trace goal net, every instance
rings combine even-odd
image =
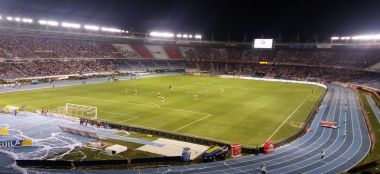
[[[81,117],[88,118],[97,119],[97,107],[83,105],[68,103],[67,102],[65,106],[58,109],[58,113],[70,116]]]

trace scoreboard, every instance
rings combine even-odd
[[[253,48],[258,49],[272,49],[273,45],[273,39],[254,39],[253,46]]]

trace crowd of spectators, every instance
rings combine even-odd
[[[241,74],[255,76],[264,76],[274,78],[299,78],[320,79],[346,81],[363,76],[365,69],[379,62],[380,62],[380,49],[349,49],[341,48],[319,49],[315,48],[309,49],[276,48],[271,50],[261,50],[238,47],[218,47],[197,45],[181,47],[174,46],[170,47],[171,52],[177,54],[171,57],[183,57],[186,61],[187,67],[199,69],[213,73],[236,74]],[[20,36],[0,35],[0,58],[2,62],[0,65],[0,79],[9,78],[42,76],[76,74],[99,72],[109,72],[123,70],[147,70],[159,68],[183,67],[184,66],[180,63],[147,59],[143,60],[137,51],[127,44],[117,44],[105,41],[98,41],[87,39],[52,38],[44,37]],[[268,65],[259,65],[261,61],[268,62]]]
[[[200,70],[209,72],[215,74],[245,75],[256,77],[276,78],[287,79],[311,80],[320,81],[320,80],[327,81],[335,81],[346,82],[362,77],[366,76],[367,72],[361,70],[351,69],[337,68],[319,67],[315,66],[293,65],[281,65],[277,64],[267,65],[263,65],[251,63],[245,63],[205,62],[199,62],[194,61],[190,62],[186,62],[188,67],[199,68]]]
[[[307,65],[334,67],[347,67],[363,69],[372,65],[380,61],[380,49],[303,49],[287,49],[285,48],[269,50],[265,50],[245,49],[232,47],[230,48],[195,47],[180,47],[181,50],[186,60],[206,61],[229,62],[259,63],[261,61],[280,64]]]
[[[45,76],[82,74],[89,73],[99,73],[123,71],[140,71],[160,69],[179,69],[184,68],[183,62],[179,61],[157,60],[138,60],[116,59],[76,59],[65,60],[49,59],[47,60],[21,61],[13,62],[4,62],[0,63],[0,79],[18,78],[27,77],[36,77]]]
[[[21,59],[36,58],[129,58],[128,56],[136,57],[136,53],[121,51],[114,47],[111,42],[84,40],[51,38],[41,37],[12,36],[6,36],[0,35],[0,58],[17,58]]]

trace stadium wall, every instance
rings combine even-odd
[[[173,156],[169,157],[163,157],[141,158],[134,159],[118,160],[105,160],[83,161],[78,161],[56,160],[16,160],[17,165],[23,167],[31,167],[52,168],[69,168],[99,166],[108,166],[123,165],[127,165],[147,163],[151,163],[172,162],[181,162],[181,156]]]

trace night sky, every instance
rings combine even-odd
[[[169,0],[0,0],[0,15],[16,15],[37,18],[45,18],[91,24],[122,28],[131,31],[148,32],[152,30],[162,30],[176,32],[200,33],[207,39],[211,39],[212,32],[215,40],[227,40],[229,34],[231,40],[242,41],[246,33],[248,41],[253,37],[276,37],[280,35],[283,41],[295,40],[297,33],[301,41],[309,41],[317,35],[319,41],[327,40],[331,35],[335,34],[339,36],[372,33],[380,33],[380,0],[367,1],[363,0],[352,1],[348,0],[295,0],[291,1],[279,0],[264,0],[260,1],[252,0]]]

